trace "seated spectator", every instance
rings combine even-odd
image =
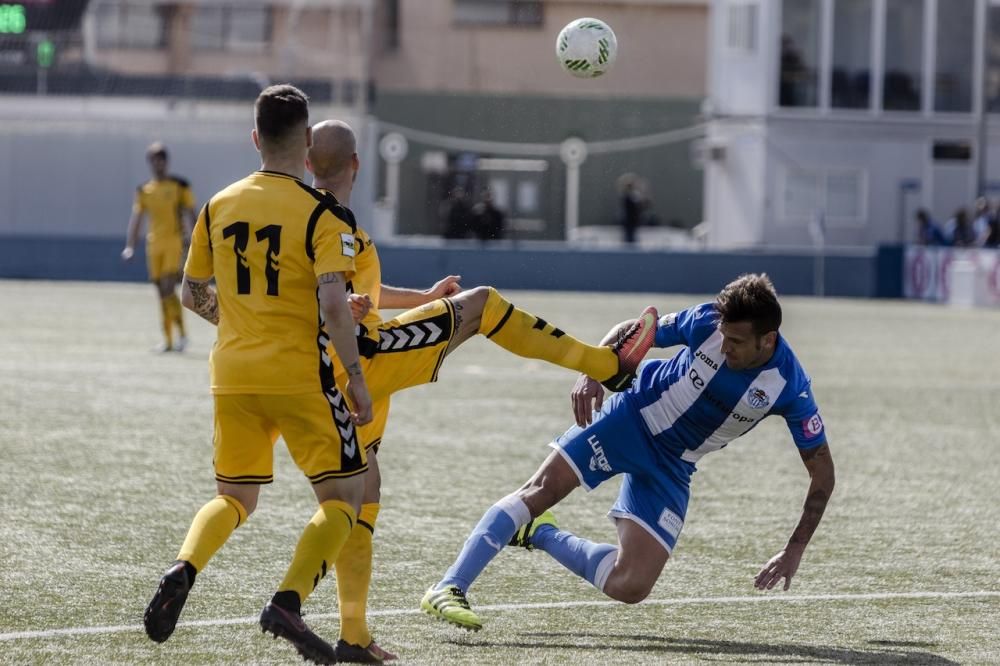
[[[984,197],[979,197],[975,203],[975,217],[973,221],[973,233],[975,240],[975,245],[983,247],[990,232],[991,222],[996,219],[996,212],[991,207],[988,200]]]
[[[976,237],[973,231],[972,225],[964,208],[959,208],[951,219],[946,223],[945,235],[948,240],[948,244],[957,247],[970,247],[975,245]]]
[[[926,209],[921,208],[917,211],[915,216],[918,223],[917,234],[917,244],[929,246],[944,246],[949,244],[948,240],[940,228],[933,220]]]

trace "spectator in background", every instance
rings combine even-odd
[[[979,197],[975,203],[975,216],[972,226],[973,234],[976,246],[984,246],[989,235],[992,221],[996,219],[996,212],[990,206],[987,197]]]
[[[447,239],[458,239],[468,237],[473,230],[474,220],[473,212],[466,195],[465,189],[459,186],[452,189],[448,200],[443,208],[445,225],[443,236]]]
[[[638,177],[630,172],[619,177],[617,185],[619,190],[620,204],[619,214],[624,233],[624,241],[629,244],[635,243],[637,235],[637,230],[641,222],[643,205],[643,197],[639,187]]]
[[[982,247],[995,248],[1000,247],[1000,217],[993,215],[989,220],[987,233],[983,240]]]
[[[967,211],[963,208],[959,208],[948,222],[946,226],[945,234],[949,245],[957,247],[967,247],[974,246],[976,239],[971,222],[969,220]]]
[[[504,211],[495,205],[492,191],[488,188],[483,190],[480,201],[473,207],[474,227],[475,234],[480,240],[485,241],[502,239],[504,235],[505,217]]]
[[[944,246],[949,244],[948,240],[939,226],[935,223],[926,209],[921,208],[916,212],[915,217],[918,223],[917,234],[917,244],[929,246]]]

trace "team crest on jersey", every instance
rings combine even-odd
[[[746,400],[751,407],[755,409],[761,409],[767,407],[770,403],[770,399],[766,392],[761,388],[757,386],[751,386],[746,395]]]

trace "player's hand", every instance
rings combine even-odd
[[[586,375],[581,374],[575,384],[571,392],[571,402],[575,420],[578,426],[583,427],[591,423],[593,412],[600,410],[603,404],[605,392],[603,387],[600,383]]]
[[[361,322],[374,305],[368,294],[350,294],[348,297],[348,302],[351,310],[353,321],[357,323]]]
[[[134,257],[134,252],[133,248],[129,247],[125,247],[121,253],[121,259],[126,262],[130,261]]]
[[[372,421],[372,401],[363,374],[357,374],[349,376],[346,387],[346,394],[352,409],[351,416],[351,421],[356,425],[364,425]]]
[[[804,548],[790,545],[769,560],[755,577],[754,586],[759,590],[771,590],[783,577],[785,581],[783,589],[787,591],[790,587],[791,581],[799,566]]]
[[[461,276],[453,275],[449,275],[435,283],[430,289],[425,292],[429,300],[433,300],[454,295],[462,291],[462,288],[460,284]]]

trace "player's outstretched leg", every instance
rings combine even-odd
[[[631,327],[625,330],[611,346],[592,346],[584,343],[543,319],[515,307],[493,287],[480,287],[461,294],[453,299],[458,305],[465,302],[470,306],[466,316],[479,314],[477,331],[498,345],[520,356],[544,360],[566,368],[582,372],[605,384],[609,389],[619,391],[629,385],[639,364],[654,343],[657,315],[655,308],[647,308]]]
[[[497,502],[485,513],[468,538],[459,556],[440,582],[426,592],[421,602],[421,609],[431,615],[464,629],[478,631],[483,626],[475,613],[471,611],[465,593],[487,565],[514,536],[520,527],[528,522],[531,518],[529,509],[517,494],[511,494]]]

